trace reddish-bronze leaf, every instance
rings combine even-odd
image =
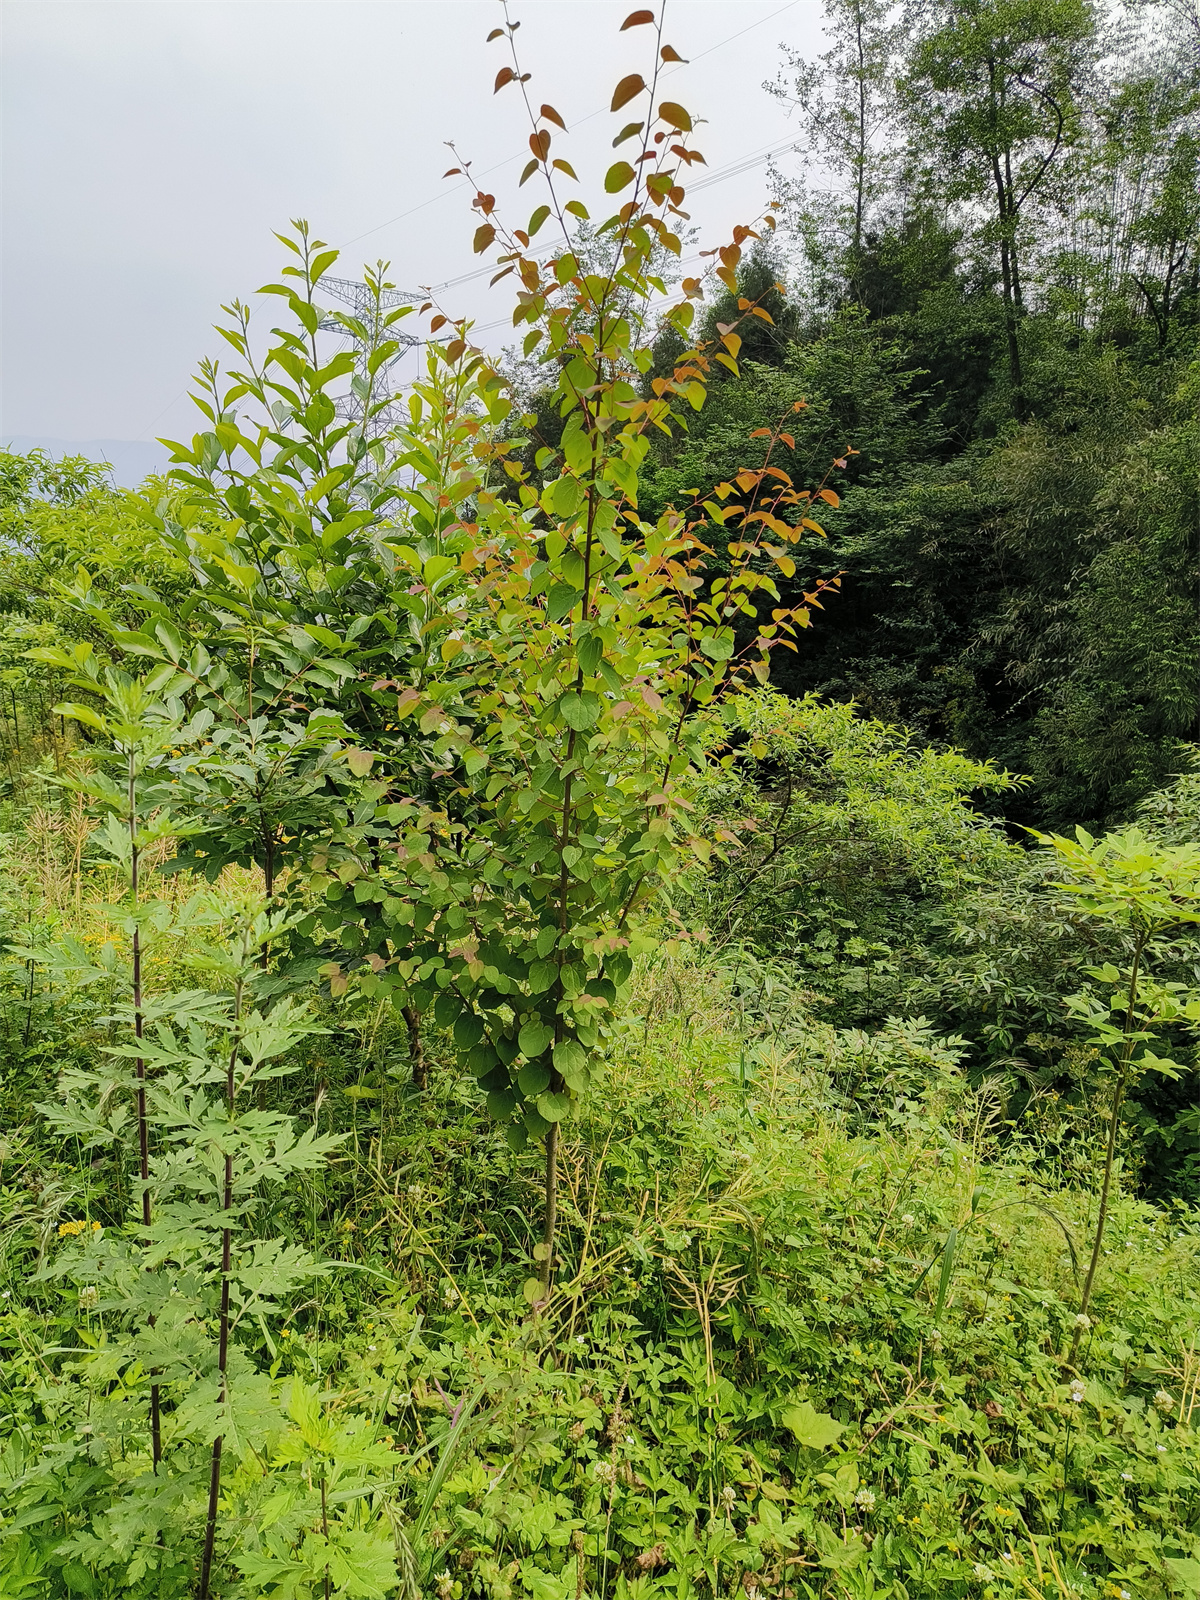
[[[504,36],[504,29],[497,27],[492,30],[487,36],[486,42],[491,42],[496,38]]]
[[[543,128],[531,134],[529,140],[530,148],[537,159],[544,161],[548,154],[551,143],[551,134]]]
[[[431,320],[430,327],[430,332],[435,333],[446,324],[448,319],[442,314],[438,314]]]
[[[506,66],[500,70],[496,77],[493,92],[497,92],[516,77],[514,70],[510,67]]]
[[[654,13],[648,9],[641,9],[631,13],[622,24],[620,31],[624,31],[635,26],[654,23]]]
[[[459,360],[466,350],[466,343],[464,339],[459,338],[452,341],[447,347],[445,352],[447,361],[453,363]]]
[[[660,52],[660,57],[663,62],[673,62],[686,64],[684,57],[683,59],[671,45],[665,45]]]
[[[673,128],[686,132],[692,131],[692,123],[689,113],[679,103],[664,101],[659,104],[659,116]]]
[[[547,104],[543,104],[540,109],[540,115],[547,120],[552,122],[561,128],[564,132],[567,131],[566,125],[557,111],[551,106]]]
[[[630,74],[621,80],[614,91],[611,103],[610,110],[616,112],[640,93],[644,91],[646,86],[641,74]]]

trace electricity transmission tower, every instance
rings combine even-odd
[[[378,296],[365,282],[325,277],[320,280],[321,290],[344,303],[354,318],[363,324],[368,335],[366,343],[353,336],[333,315],[325,316],[318,325],[322,330],[338,333],[353,342],[356,355],[356,376],[365,383],[368,379],[367,361],[370,350],[384,341],[396,341],[400,347],[375,373],[373,387],[376,398],[391,400],[396,367],[408,349],[418,346],[421,341],[402,330],[401,325],[381,326],[382,318],[400,305],[421,303],[424,297],[395,289],[383,289]],[[353,389],[337,401],[338,412],[352,422],[362,417],[363,402]],[[386,428],[393,422],[393,407],[390,403],[373,418],[373,427]]]

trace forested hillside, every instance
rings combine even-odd
[[[496,93],[525,98],[531,160],[510,198],[474,190],[475,244],[513,308],[513,349],[490,353],[449,307],[395,304],[385,263],[366,271],[361,315],[325,304],[338,252],[292,222],[276,281],[222,310],[222,350],[196,374],[197,428],[165,477],[119,492],[96,462],[0,454],[0,1600],[423,1600],[1172,1600],[1200,1595],[1200,86],[1200,20],[1192,0],[1106,13],[1077,0],[828,0],[826,57],[763,62],[768,88],[793,104],[802,158],[775,174],[779,199],[724,240],[693,240],[686,205],[714,108],[664,98],[658,76],[683,56],[658,9],[623,18],[642,67],[616,83],[608,170],[576,175],[569,82],[531,83],[510,15],[491,32]],[[422,369],[400,397],[385,382],[402,331],[421,326]]]
[[[742,378],[723,375],[685,440],[661,441],[645,483],[655,508],[711,472],[727,475],[746,462],[746,431],[772,424],[786,398],[808,401],[776,463],[804,479],[822,471],[830,454],[851,445],[841,508],[825,520],[828,542],[802,545],[801,572],[843,573],[842,595],[774,677],[790,693],[814,690],[1031,776],[1033,783],[1009,814],[1044,825],[1117,820],[1178,765],[1177,741],[1197,738],[1200,337],[1200,152],[1195,114],[1200,28],[1188,6],[1106,14],[1079,2],[913,7],[901,17],[888,5],[835,1],[828,13],[833,48],[820,62],[787,62],[773,88],[794,107],[819,178],[812,185],[781,172],[782,236],[749,255],[738,286],[776,319],[744,336]],[[735,314],[729,295],[710,311],[710,331]],[[776,278],[794,287],[786,303],[770,291]]]

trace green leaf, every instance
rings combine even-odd
[[[558,976],[558,967],[554,962],[546,961],[537,961],[532,964],[529,970],[527,982],[530,993],[535,994],[544,993],[550,989]]]
[[[577,732],[582,732],[594,725],[599,719],[602,709],[602,703],[599,696],[590,690],[579,693],[567,693],[562,696],[559,707],[563,720],[567,726]]]
[[[723,632],[719,634],[710,634],[701,638],[700,649],[708,658],[717,661],[724,661],[729,659],[734,652],[735,642],[731,632]]]
[[[102,716],[91,708],[80,704],[66,702],[56,705],[53,709],[55,715],[82,722],[107,736],[108,725]]]
[[[506,1121],[511,1117],[517,1106],[517,1099],[514,1090],[510,1089],[494,1090],[488,1093],[486,1101],[486,1108],[489,1116],[495,1121]]]
[[[823,1450],[832,1445],[846,1428],[830,1415],[817,1412],[810,1402],[804,1401],[784,1407],[780,1415],[782,1423],[789,1429],[800,1444],[813,1449]]]
[[[462,1002],[453,990],[441,990],[434,1002],[433,1011],[434,1019],[438,1026],[444,1028],[450,1028],[463,1010]]]
[[[592,676],[597,670],[603,655],[603,640],[598,634],[589,634],[579,641],[576,650],[576,658],[580,667],[586,673]]]
[[[552,622],[558,621],[569,614],[582,599],[582,592],[567,584],[557,583],[551,587],[547,596],[547,619]]]
[[[378,1532],[351,1528],[342,1524],[331,1528],[326,1552],[309,1552],[310,1539],[314,1544],[319,1536],[311,1535],[305,1542],[304,1551],[314,1574],[321,1572],[325,1564],[319,1557],[327,1554],[329,1574],[337,1594],[347,1596],[349,1600],[380,1600],[394,1593],[398,1578],[395,1564],[393,1539]]]
[[[575,1072],[586,1067],[588,1058],[587,1051],[576,1039],[564,1039],[555,1044],[552,1054],[554,1065],[561,1073]]]
[[[534,1018],[521,1027],[518,1038],[520,1053],[528,1059],[534,1059],[542,1055],[552,1041],[553,1030]]]
[[[556,1123],[567,1117],[571,1108],[571,1097],[569,1093],[561,1092],[546,1092],[537,1099],[537,1111],[547,1122]]]
[[[956,1253],[958,1235],[957,1228],[951,1227],[942,1254],[942,1264],[934,1316],[935,1321],[939,1318],[945,1305]]]
[[[483,1078],[501,1064],[500,1056],[492,1045],[486,1042],[482,1042],[475,1045],[469,1052],[466,1059],[467,1068],[476,1078]]]
[[[524,1112],[524,1124],[530,1138],[543,1138],[548,1131],[551,1125],[540,1113],[534,1105],[526,1105]]]
[[[484,1035],[484,1023],[482,1017],[470,1011],[464,1011],[453,1024],[453,1036],[455,1044],[461,1049],[466,1050],[480,1043]]]
[[[614,194],[626,187],[635,177],[634,168],[628,163],[623,161],[614,164],[605,175],[604,186],[607,193]]]
[[[1165,1557],[1163,1563],[1167,1570],[1172,1591],[1181,1592],[1189,1596],[1200,1594],[1200,1560],[1188,1558],[1179,1558]]]
[[[518,1085],[523,1095],[528,1099],[535,1100],[548,1089],[551,1077],[550,1068],[541,1060],[526,1062],[518,1073]]]
[[[584,492],[578,479],[570,474],[557,479],[546,488],[545,495],[547,508],[557,516],[565,519],[574,515],[584,500]]]

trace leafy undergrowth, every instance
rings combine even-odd
[[[385,1058],[345,1054],[337,1035],[316,1045],[317,1122],[348,1134],[331,1170],[273,1195],[265,1226],[338,1262],[304,1301],[242,1333],[259,1388],[222,1493],[226,1594],[292,1597],[345,1596],[533,1597],[734,1595],[851,1597],[1188,1595],[1200,1589],[1200,1442],[1193,1427],[1200,1374],[1200,1233],[1195,1215],[1119,1200],[1088,1329],[1069,1364],[1092,1198],[1058,1188],[1004,1136],[992,1102],[958,1075],[953,1044],[909,1024],[878,1036],[869,1057],[871,1121],[845,1114],[833,1081],[862,1038],[802,1024],[771,1040],[740,1019],[729,984],[705,968],[667,961],[642,981],[640,1011],[564,1151],[564,1211],[556,1294],[535,1316],[521,1293],[539,1220],[539,1173],[532,1155],[516,1156],[443,1070],[426,1096],[412,1095]],[[6,1444],[0,1462],[0,1595],[187,1595],[206,1508],[202,1453],[158,1490],[130,1413],[139,1376],[107,1366],[104,1319],[83,1285],[35,1277],[38,1249],[61,1263],[106,1216],[106,1174],[36,1146],[33,1132],[10,1136],[4,1170],[8,1270],[1,1330]]]

